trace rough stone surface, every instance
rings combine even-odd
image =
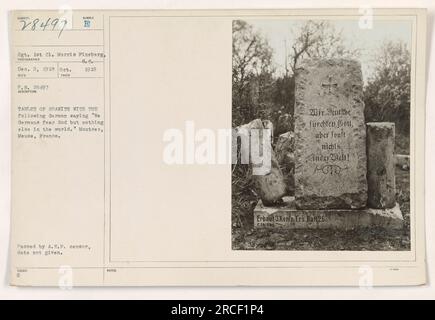
[[[411,156],[407,155],[396,154],[396,166],[400,168],[405,171],[409,171],[410,169],[410,157]]]
[[[295,188],[296,206],[301,209],[318,209],[331,208],[340,209],[365,207],[367,202],[366,157],[366,132],[364,116],[364,104],[362,98],[362,89],[363,85],[361,67],[357,61],[341,59],[331,60],[312,60],[304,61],[296,74],[295,85]]]
[[[374,123],[367,123],[367,163],[368,169],[367,173],[368,189],[368,206],[371,208],[390,208],[394,207],[396,202],[395,195],[395,158],[394,154],[395,134],[395,127],[394,123],[382,122]]]
[[[280,135],[277,140],[275,147],[275,152],[277,160],[280,166],[283,173],[287,188],[287,195],[294,195],[295,184],[294,183],[294,167],[295,163],[294,154],[294,133],[290,131]]]
[[[271,153],[271,167],[269,172],[263,175],[251,175],[254,182],[256,191],[262,201],[266,205],[272,205],[281,200],[286,192],[286,186],[284,178],[281,170],[271,145],[268,145],[269,149]],[[235,131],[242,132],[241,128],[242,129],[247,129],[246,133],[253,129],[264,129],[264,125],[260,119],[257,119],[246,125],[240,127]],[[246,147],[240,151],[247,152]],[[251,163],[252,167],[256,165]],[[262,146],[259,147],[262,149]]]
[[[373,226],[382,227],[386,229],[402,229],[404,222],[402,214],[399,205],[396,203],[394,207],[390,209],[371,209],[367,208],[359,209],[351,209],[297,210],[295,204],[294,197],[284,197],[283,203],[279,206],[271,207],[265,207],[260,200],[254,211],[254,228],[261,228],[296,229],[335,229],[348,230],[363,227],[369,227]]]

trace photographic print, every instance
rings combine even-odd
[[[412,21],[406,20],[380,20],[366,22],[356,19],[334,20],[286,19],[233,20],[232,28],[232,124],[237,145],[238,161],[232,164],[232,250],[249,250],[410,251],[410,134]],[[260,163],[253,158],[258,153],[258,159],[271,163],[261,175],[255,172]]]

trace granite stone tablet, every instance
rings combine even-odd
[[[300,209],[327,209],[362,208],[366,206],[367,198],[366,161],[366,130],[364,116],[364,104],[362,98],[362,91],[363,85],[361,67],[357,61],[341,59],[331,60],[309,60],[303,62],[296,75],[295,96],[295,199],[296,207]]]

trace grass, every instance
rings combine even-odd
[[[285,230],[253,229],[253,210],[258,200],[249,178],[250,174],[248,168],[240,166],[233,171],[232,209],[232,244],[233,250],[326,250],[335,251],[339,250],[356,251],[397,251],[410,250],[410,187],[409,172],[396,168],[396,183],[397,201],[400,206],[405,222],[402,230],[387,230],[380,228],[363,228],[346,231],[340,230]]]

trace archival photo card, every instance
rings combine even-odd
[[[292,17],[284,19],[234,20],[232,32],[233,43],[232,86],[232,124],[236,131],[235,136],[250,133],[250,129],[270,128],[271,164],[269,172],[259,175],[252,171],[252,165],[236,162],[232,169],[232,229],[234,250],[290,250],[407,251],[411,250],[410,221],[410,149],[412,37],[413,30],[412,20],[381,19],[369,22],[361,19],[296,19]],[[241,151],[249,151],[249,147],[239,146]]]

